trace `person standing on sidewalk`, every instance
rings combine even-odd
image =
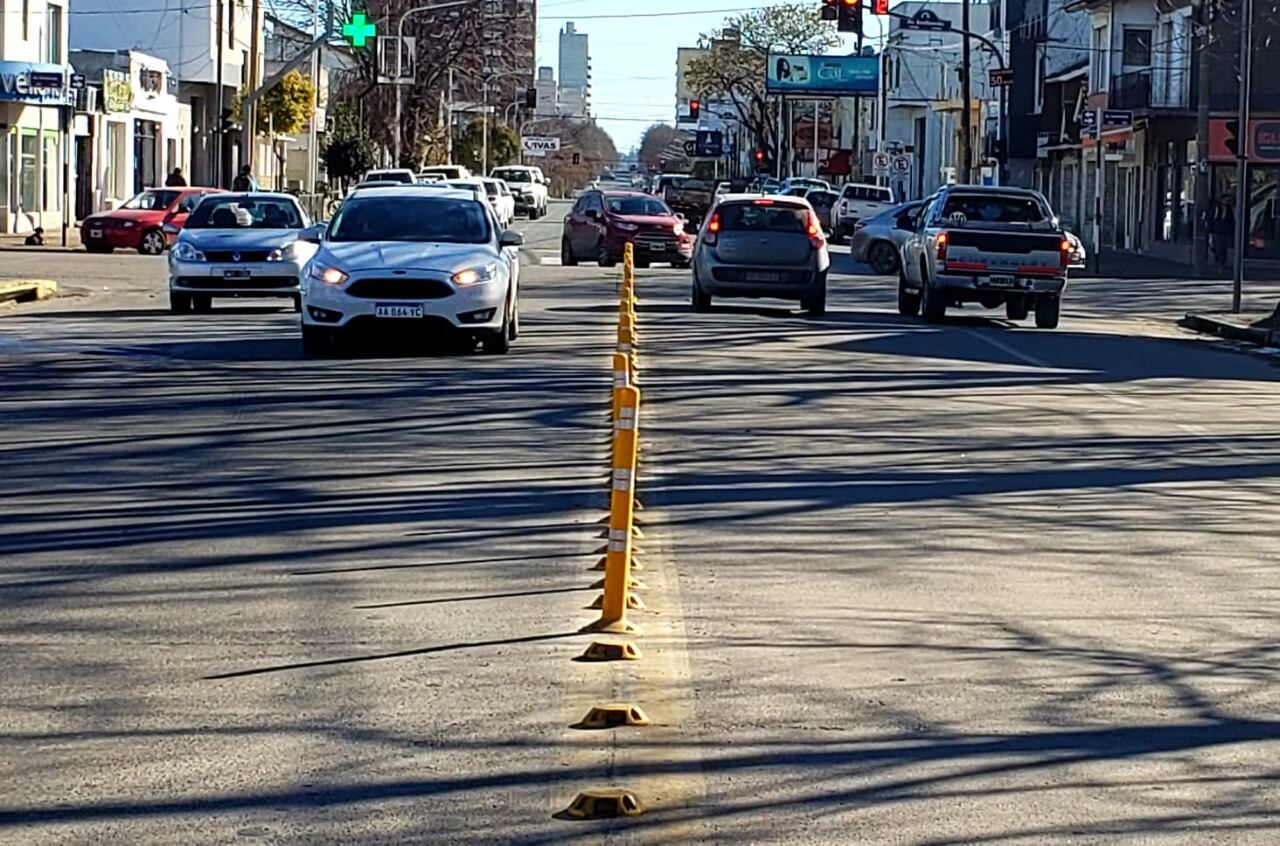
[[[1212,253],[1220,270],[1227,270],[1228,251],[1231,241],[1234,235],[1235,219],[1232,197],[1226,196],[1211,206],[1208,212],[1207,226]]]

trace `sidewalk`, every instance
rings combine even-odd
[[[1072,270],[1070,276],[1084,278],[1167,279],[1193,279],[1197,277],[1192,266],[1166,259],[1115,251],[1102,252],[1100,272],[1095,273],[1092,269],[1092,257],[1089,258],[1087,270]]]
[[[45,245],[40,247],[26,246],[24,242],[27,235],[0,235],[0,252],[20,251],[45,252],[68,252],[81,251],[83,247],[80,238],[80,232],[78,227],[69,227],[67,233],[67,246],[62,246],[62,233],[61,228],[45,230]]]

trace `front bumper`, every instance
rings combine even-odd
[[[144,228],[139,226],[127,228],[111,227],[94,227],[86,225],[81,229],[81,242],[87,247],[96,247],[118,249],[138,249]]]
[[[198,294],[225,297],[290,297],[299,293],[303,262],[297,261],[227,263],[176,261],[170,255],[170,290],[175,293]]]
[[[689,260],[693,254],[694,242],[692,238],[682,239],[677,237],[675,241],[665,238],[654,240],[645,238],[643,233],[610,234],[607,244],[612,257],[620,259],[627,243],[632,243],[635,258],[654,261]]]
[[[330,285],[308,278],[302,285],[302,321],[305,325],[340,329],[347,328],[413,332],[419,334],[432,334],[439,330],[455,330],[459,332],[485,332],[496,331],[502,328],[509,283],[499,280],[460,288],[438,276],[416,278],[434,281],[442,290],[446,288],[452,292],[444,296],[357,296],[347,292],[359,281],[385,278],[390,271],[355,274],[341,285]],[[384,317],[377,314],[379,306],[421,307],[421,317]],[[413,283],[416,277],[400,277],[395,281]],[[491,311],[486,319],[478,316]]]

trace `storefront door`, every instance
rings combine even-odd
[[[135,179],[134,192],[138,193],[147,188],[158,186],[161,182],[157,180],[157,125],[154,121],[135,120],[135,166],[134,171]]]

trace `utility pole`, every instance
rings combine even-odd
[[[215,109],[211,169],[214,187],[223,187],[222,160],[222,149],[224,141],[223,121],[224,101],[224,44],[226,27],[225,14],[225,3],[221,0],[214,0],[217,4],[216,20],[217,32],[215,83]]]
[[[1211,40],[1208,7],[1210,0],[1198,0],[1196,17],[1199,29],[1199,37],[1197,93],[1197,137],[1195,207],[1193,261],[1196,274],[1202,277],[1207,275],[1209,250],[1208,213],[1211,197],[1209,157],[1210,95],[1210,80],[1211,66],[1209,50]]]
[[[972,179],[972,133],[971,94],[971,50],[969,33],[970,29],[970,0],[962,0],[962,19],[961,28],[965,34],[962,40],[961,96],[963,101],[961,119],[962,140],[961,144],[962,166],[960,170],[960,184],[970,184]]]
[[[1248,128],[1250,107],[1253,0],[1242,0],[1242,16],[1240,21],[1238,127],[1236,139],[1236,168],[1237,188],[1235,211],[1232,312],[1237,313],[1241,312],[1245,250],[1250,222],[1250,184],[1248,180],[1248,152],[1252,138]]]
[[[318,118],[321,90],[321,76],[324,71],[322,58],[323,48],[315,53],[312,66],[312,79],[314,92],[312,113],[309,124],[309,135],[306,190],[312,194],[317,194],[317,187],[320,155],[318,134],[319,130]],[[314,9],[313,37],[318,37],[320,33],[320,0],[315,0]]]
[[[1093,231],[1094,273],[1101,274],[1102,230],[1105,192],[1104,188],[1105,170],[1105,143],[1103,133],[1103,108],[1098,108],[1095,112],[1095,157],[1096,171],[1094,189]]]
[[[251,0],[251,22],[249,30],[251,40],[248,79],[248,90],[253,91],[260,87],[259,68],[260,64],[259,45],[262,36],[260,23],[261,15],[261,0]],[[256,123],[257,101],[245,103],[242,109],[242,164],[255,165]]]

